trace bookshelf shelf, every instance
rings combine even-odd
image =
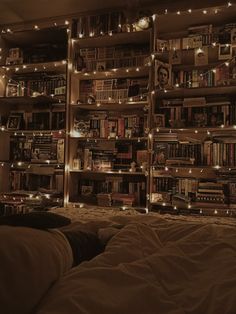
[[[99,137],[95,138],[87,137],[83,137],[69,136],[73,139],[75,139],[81,141],[93,142],[98,141],[118,141],[133,142],[131,141],[137,142],[146,141],[149,139],[146,137],[141,137],[133,138],[135,137],[127,138],[103,138]]]
[[[42,72],[61,73],[66,71],[66,67],[67,61],[65,60],[61,60],[59,61],[44,62],[32,63],[27,63],[15,65],[0,65],[1,69],[6,73],[10,75],[19,75],[26,74],[34,72],[35,73]]]
[[[133,78],[143,76],[148,76],[150,67],[148,66],[138,66],[136,67],[126,67],[117,69],[101,71],[85,72],[79,72],[75,71],[74,74],[77,78],[77,79],[84,80],[95,79],[122,78]]]
[[[167,90],[167,92],[165,92],[161,90],[156,90],[157,97],[160,99],[164,99],[179,98],[192,97],[214,95],[231,95],[235,94],[236,86],[219,86],[217,87],[205,87],[199,88],[201,87],[191,88],[174,88],[171,90]]]
[[[139,101],[135,102],[129,101],[128,102],[122,103],[117,103],[119,102],[113,103],[108,103],[88,104],[71,104],[71,107],[76,109],[77,108],[87,110],[96,110],[100,111],[105,110],[114,110],[123,111],[129,109],[141,109],[148,105],[148,101]]]
[[[34,97],[26,96],[6,97],[2,96],[1,98],[0,96],[0,106],[3,105],[9,106],[14,105],[42,105],[47,104],[60,103],[60,99],[56,98],[58,97],[53,97],[41,95],[39,96]]]
[[[108,171],[104,171],[86,170],[70,170],[71,173],[86,173],[94,175],[109,174],[113,175],[117,175],[122,176],[122,175],[137,176],[145,176],[147,175],[143,172],[139,172],[123,171],[116,170],[118,171],[112,170]]]
[[[150,40],[150,30],[144,30],[146,31],[127,32],[119,33],[115,33],[111,35],[106,35],[94,37],[72,39],[76,42],[78,42],[81,48],[98,47],[103,47],[107,45],[112,46],[110,45],[115,45],[128,44],[126,43],[133,44],[148,43]]]

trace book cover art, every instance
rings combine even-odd
[[[171,87],[171,65],[167,63],[164,63],[158,60],[155,60],[155,86],[160,89],[167,89]]]
[[[218,55],[218,59],[221,60],[226,60],[231,59],[232,55],[232,45],[226,44],[222,44],[224,45],[219,45]]]
[[[167,157],[168,159],[168,143],[155,143],[154,146],[154,165],[164,165],[166,162]]]
[[[194,62],[195,66],[199,66],[208,65],[208,47],[205,46],[201,48],[196,48],[194,51]]]
[[[172,64],[181,64],[182,60],[182,54],[181,50],[179,50],[173,49],[175,50],[170,50],[169,53],[169,63]]]

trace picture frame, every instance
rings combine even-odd
[[[182,60],[182,51],[180,50],[170,50],[169,53],[169,63],[173,65],[177,64],[181,64]]]
[[[199,66],[208,65],[208,47],[206,46],[204,46],[200,48],[195,48],[194,51],[194,64],[195,66]]]
[[[155,60],[155,76],[154,80],[155,84],[155,87],[159,89],[167,89],[171,88],[171,65],[168,63],[164,63],[158,60]]]
[[[20,115],[10,115],[8,118],[7,125],[7,129],[10,130],[19,130],[20,127],[21,117]]]
[[[91,186],[86,185],[82,185],[81,188],[81,195],[84,196],[91,196],[93,192],[93,187]]]
[[[96,66],[96,70],[99,71],[105,71],[106,69],[106,62],[104,61],[100,61],[98,62],[97,62]]]
[[[226,44],[222,44],[224,45],[219,45],[218,58],[220,60],[226,60],[232,58],[232,45]]]
[[[156,127],[165,127],[165,115],[163,114],[155,114],[154,117],[154,122]]]
[[[6,97],[15,97],[19,96],[19,91],[18,84],[16,83],[8,83],[6,87]]]

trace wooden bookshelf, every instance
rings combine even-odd
[[[14,204],[15,193],[20,190],[27,195],[31,193],[37,195],[37,202],[29,203],[24,196],[21,205],[23,211],[46,205],[45,198],[47,199],[47,205],[63,204],[64,158],[64,152],[66,129],[65,119],[66,103],[67,35],[65,27],[50,27],[37,30],[28,30],[26,25],[21,31],[1,33],[1,61],[0,72],[1,76],[0,97],[0,131],[1,142],[4,147],[0,152],[1,175],[9,180],[0,180],[0,192],[9,195],[8,199],[12,202],[12,208],[14,213]],[[7,203],[2,199],[3,206]],[[17,123],[10,122],[16,119]]]
[[[221,36],[226,35],[227,22],[227,14],[223,13],[221,22],[214,24],[214,20],[204,24],[205,32],[193,28],[188,16],[182,15],[184,27],[181,31],[180,23],[176,25],[176,31],[168,32],[161,27],[156,28],[157,49],[154,53],[155,59],[160,60],[154,62],[153,75],[156,79],[156,66],[159,61],[166,64],[171,62],[172,53],[176,50],[179,60],[173,62],[169,73],[172,78],[171,84],[166,84],[166,88],[158,89],[154,85],[152,101],[152,129],[151,138],[152,166],[150,172],[150,195],[151,209],[169,213],[207,215],[217,215],[230,216],[235,208],[234,190],[235,186],[235,171],[236,161],[234,151],[236,135],[234,110],[236,95],[236,81],[233,72],[235,64],[235,52],[226,58],[221,55],[220,49],[223,44]],[[205,55],[203,63],[198,63],[197,50]],[[198,46],[192,45],[191,39],[198,36],[199,41]],[[164,45],[163,52],[158,49],[160,44]],[[195,11],[193,16],[197,16],[200,12]],[[227,44],[231,45],[230,35]],[[164,22],[164,14],[160,19]],[[199,15],[199,21],[203,18]],[[189,47],[185,43],[190,43]]]

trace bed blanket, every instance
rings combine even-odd
[[[60,278],[41,302],[36,312],[38,314],[121,314],[159,314],[181,314],[185,313],[198,314],[236,314],[236,230],[234,225],[192,221],[164,219],[160,217],[140,216],[136,217],[113,217],[112,226],[119,226],[115,235],[113,227],[104,224],[100,231],[111,228],[113,235],[108,243],[104,252],[92,260],[72,269]]]

